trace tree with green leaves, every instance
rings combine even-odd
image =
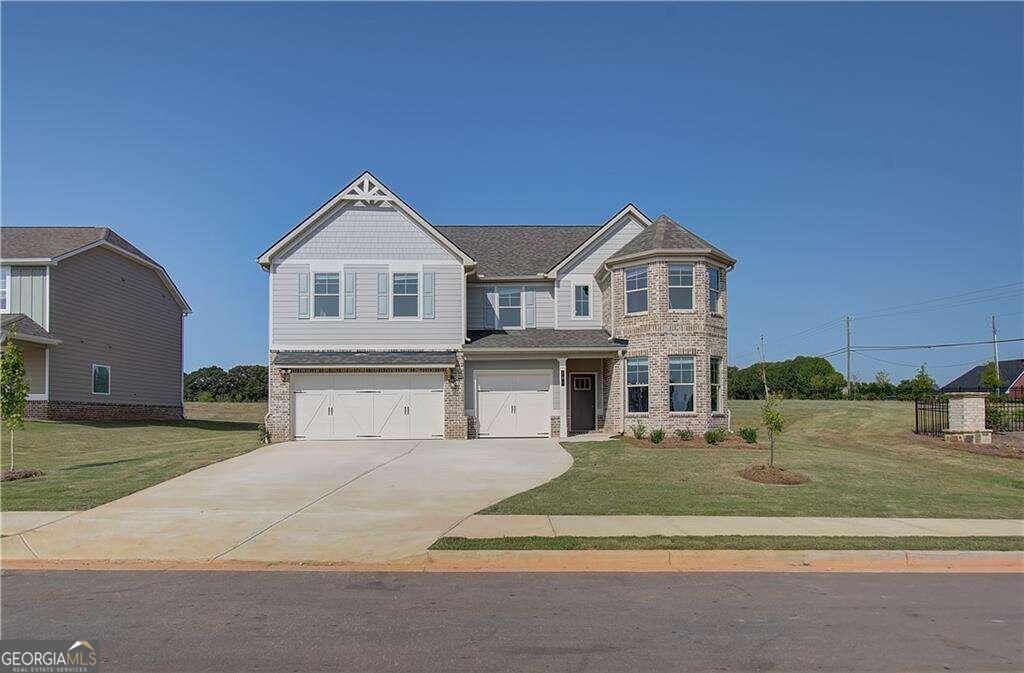
[[[936,387],[936,382],[927,372],[924,364],[922,364],[915,376],[910,382],[910,387],[915,399],[923,399],[934,395]]]
[[[781,397],[776,394],[768,394],[762,406],[762,421],[767,430],[770,442],[769,466],[774,467],[774,459],[775,441],[776,435],[781,434],[785,424],[785,420],[780,407]]]
[[[1005,384],[1000,375],[994,361],[990,361],[985,366],[981,374],[980,382],[982,386],[991,390],[992,392],[999,393]]]
[[[887,388],[892,386],[892,382],[890,374],[884,370],[880,370],[875,373],[875,383],[881,388]]]
[[[25,379],[25,368],[23,355],[21,349],[13,342],[13,329],[8,338],[6,346],[0,352],[0,419],[5,427],[10,430],[10,469],[14,470],[14,431],[23,427],[29,391],[29,385]]]

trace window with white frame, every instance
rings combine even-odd
[[[720,306],[720,272],[719,268],[708,266],[709,288],[709,312],[716,314],[721,313]]]
[[[518,327],[522,327],[521,289],[517,287],[503,287],[498,289],[498,328]]]
[[[314,273],[314,317],[338,317],[340,302],[340,282],[338,273]]]
[[[694,412],[694,358],[690,356],[671,356],[669,360],[669,412]]]
[[[574,299],[574,318],[591,318],[591,288],[589,284],[573,285]]]
[[[693,264],[669,264],[668,269],[668,301],[670,310],[686,310],[693,309]]]
[[[10,266],[0,266],[0,313],[6,313],[10,312],[9,296],[10,294]]]
[[[92,393],[99,395],[110,395],[110,390],[111,379],[110,375],[111,371],[109,365],[92,364]]]
[[[392,283],[392,312],[394,317],[419,317],[419,278],[417,273],[394,273]]]
[[[712,412],[719,412],[721,404],[721,358],[715,357],[710,357],[710,393],[711,395],[710,408]]]
[[[648,275],[646,266],[627,268],[625,274],[625,292],[626,314],[642,313],[646,311],[648,306]]]
[[[626,359],[627,408],[628,413],[647,413],[649,408],[649,366],[647,357],[634,357]]]

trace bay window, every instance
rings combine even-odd
[[[629,413],[647,413],[649,409],[649,366],[647,357],[627,358],[626,367],[627,398],[628,402],[627,409]]]
[[[710,393],[711,395],[710,408],[712,412],[716,412],[720,411],[721,403],[721,358],[715,357],[710,357]]]
[[[686,310],[693,309],[693,264],[669,264],[668,269],[668,301],[670,310]]]
[[[721,314],[720,304],[721,300],[720,295],[720,272],[719,268],[708,266],[709,288],[709,312],[715,314]]]
[[[625,310],[626,314],[646,313],[648,305],[648,275],[646,266],[629,268],[625,270],[625,299],[626,305]]]
[[[669,358],[669,412],[694,412],[694,358],[690,356],[674,356]]]

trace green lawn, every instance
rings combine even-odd
[[[484,509],[483,514],[617,514],[932,517],[965,518],[1024,518],[1024,461],[969,453],[913,436],[913,404],[896,402],[785,401],[781,407],[790,424],[777,445],[776,464],[808,475],[813,481],[799,486],[762,485],[744,480],[737,473],[746,466],[768,461],[764,448],[688,448],[642,449],[619,441],[564,444],[576,461],[569,471],[548,483]],[[746,425],[759,426],[757,401],[731,401],[734,430]],[[763,428],[759,432],[762,447],[766,444]]]
[[[78,510],[94,507],[206,465],[245,453],[259,446],[257,428],[267,405],[229,404],[188,404],[186,410],[187,420],[177,423],[152,422],[114,423],[27,422],[25,429],[15,433],[15,467],[41,469],[46,473],[42,477],[3,483],[0,489],[0,509],[7,511],[30,510]],[[9,467],[8,433],[4,432],[0,454],[4,467]]]
[[[437,550],[647,550],[651,549],[692,550],[910,550],[1009,551],[1024,551],[1024,537],[927,537],[923,536],[899,537],[764,536],[660,536],[638,537],[629,536],[593,537],[560,536],[556,537],[538,537],[474,538],[446,537],[438,539],[430,548]]]

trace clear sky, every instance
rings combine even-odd
[[[434,224],[473,223],[600,223],[631,200],[653,217],[665,212],[740,259],[730,279],[730,347],[733,364],[749,364],[758,335],[765,334],[769,359],[823,353],[843,344],[839,322],[791,339],[785,337],[837,318],[1021,281],[1024,258],[1022,4],[566,4],[14,4],[2,5],[2,223],[109,225],[166,266],[196,311],[187,321],[186,366],[266,362],[267,279],[253,259],[359,172],[370,169]],[[987,315],[998,313],[1002,337],[1024,337],[1020,286],[887,312],[854,322],[855,344],[914,344],[987,339]],[[940,383],[991,354],[990,346],[930,352],[872,353],[899,366],[855,356],[855,371],[864,378],[883,367],[900,379],[926,361]],[[999,354],[1021,358],[1021,344],[1004,344]]]

